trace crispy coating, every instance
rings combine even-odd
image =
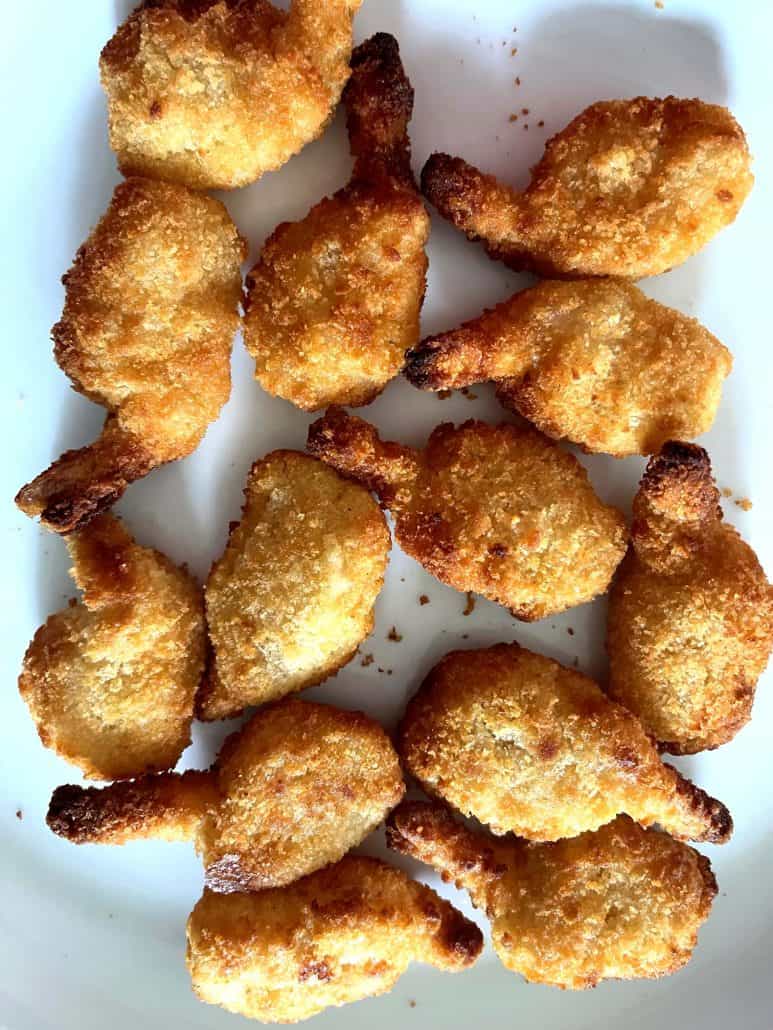
[[[165,773],[96,790],[70,786],[60,787],[52,795],[47,824],[57,834],[73,842],[119,844],[139,839],[193,840],[204,864],[207,886],[220,892],[255,890],[285,885],[343,857],[349,849],[358,845],[403,797],[404,785],[397,755],[382,727],[362,714],[288,698],[257,713],[239,732],[228,738],[210,772]]]
[[[374,603],[382,586],[390,547],[389,531],[377,504],[362,487],[347,481],[322,463],[295,451],[275,451],[253,465],[247,480],[242,521],[233,525],[225,552],[213,566],[205,590],[208,627],[215,658],[198,701],[198,715],[206,721],[229,717],[252,705],[261,704],[323,681],[351,660],[359,644],[374,628]]]
[[[407,127],[413,107],[413,91],[401,65],[397,41],[382,32],[357,47],[352,56],[352,75],[344,94],[355,167],[350,185],[316,205],[301,222],[281,224],[265,244],[259,260],[247,279],[244,328],[246,346],[256,361],[256,377],[265,390],[310,411],[336,404],[355,406],[369,404],[402,369],[405,352],[419,340],[419,315],[426,287],[427,260],[424,249],[429,233],[429,218],[412,177]]]
[[[755,554],[733,527],[724,522],[708,456],[702,447],[671,441],[650,461],[634,502],[633,545],[621,566],[610,595],[607,641],[610,663],[610,695],[634,712],[665,751],[684,754],[714,748],[732,739],[750,718],[757,680],[766,667],[773,645],[773,591]]]
[[[600,503],[578,461],[532,428],[469,421],[457,428],[447,423],[435,428],[424,451],[380,440],[373,425],[333,407],[309,429],[308,448],[331,465],[374,490],[394,516],[396,537],[403,549],[440,580],[462,591],[473,591],[510,608],[516,617],[531,621],[584,602],[605,591],[614,570],[625,551],[627,532],[621,512]]]
[[[422,173],[422,190],[440,213],[474,240],[482,240],[489,255],[518,270],[527,269],[549,277],[616,276],[633,279],[659,274],[685,261],[734,220],[752,186],[751,161],[744,133],[729,111],[723,107],[672,97],[661,99],[638,98],[594,103],[549,141],[525,191],[519,193],[460,160],[444,154],[432,154]]]
[[[500,403],[532,421],[541,431],[554,438],[566,438],[588,450],[619,456],[655,453],[668,439],[696,437],[710,428],[719,404],[723,380],[729,373],[733,362],[729,351],[697,321],[648,298],[632,284],[613,279],[590,279],[573,282],[543,281],[454,330],[426,339],[407,356],[405,375],[417,387],[429,390],[456,388],[495,379]]]
[[[654,829],[644,829],[624,815],[597,831],[555,843],[537,844],[514,838],[498,839],[463,828],[440,806],[418,802],[405,802],[392,814],[387,831],[388,844],[395,850],[435,866],[443,876],[468,890],[475,905],[485,910],[491,920],[493,946],[505,966],[530,981],[571,989],[591,988],[604,979],[656,978],[676,972],[690,960],[699,929],[708,916],[718,888],[708,860],[692,848]]]
[[[362,0],[293,0],[288,14],[265,0],[145,0],[105,46],[100,59],[101,80],[108,102],[110,142],[124,174],[141,174],[198,188],[232,189],[257,181],[265,172],[277,169],[325,130],[349,75],[353,18]]]
[[[288,887],[247,894],[219,895],[206,890],[189,917],[187,961],[195,992],[201,1000],[266,1023],[291,1023],[306,1019],[323,1010],[389,991],[413,960],[455,973],[474,964],[482,948],[481,930],[428,887],[410,880],[405,873],[375,858],[350,856]]]
[[[64,277],[66,296],[62,318],[53,330],[55,358],[77,390],[109,411],[102,435],[91,446],[68,452],[18,493],[16,504],[30,516],[38,515],[48,528],[62,533],[78,528],[119,499],[128,484],[162,463],[189,455],[196,447],[230,395],[230,350],[237,327],[241,288],[241,266],[247,247],[221,203],[177,186],[134,177],[116,187],[111,204]]]
[[[80,768],[88,779],[118,779],[173,767],[189,742],[195,696],[205,665],[205,631],[202,592],[191,576],[157,551],[137,545],[116,518],[104,514],[66,540],[73,562],[73,575],[84,599],[49,617],[26,650],[18,687],[30,710],[43,744]]]
[[[533,840],[550,841],[594,830],[625,812],[645,827],[657,822],[677,838],[725,843],[733,829],[727,809],[663,762],[636,717],[607,698],[595,682],[575,670],[513,644],[501,644],[486,649],[451,652],[433,669],[409,704],[401,725],[398,747],[406,768],[429,793],[447,800],[464,814],[474,816],[500,835],[511,831]]]

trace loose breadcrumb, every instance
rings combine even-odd
[[[430,598],[426,594],[422,594],[419,598],[419,602],[421,606],[426,605],[430,603]]]
[[[733,502],[736,506],[747,512],[751,510],[753,506],[751,500],[747,498],[738,498]]]
[[[467,599],[465,608],[463,611],[463,616],[468,616],[474,611],[476,602],[474,596],[472,592],[468,591],[466,595]]]
[[[397,630],[395,626],[392,626],[387,636],[387,639],[393,642],[398,642],[402,641],[403,637]]]

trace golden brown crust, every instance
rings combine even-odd
[[[451,973],[472,966],[483,947],[480,930],[428,887],[410,880],[403,872],[374,858],[350,856],[287,887],[248,894],[219,895],[206,891],[188,918],[188,962],[195,992],[204,1001],[264,1022],[290,1024],[330,1008],[389,991],[413,960],[424,962]]]
[[[773,590],[753,551],[730,525],[724,522],[708,455],[700,448],[676,441],[668,443],[649,463],[634,502],[633,545],[617,574],[610,596],[607,643],[610,660],[610,694],[636,714],[666,752],[686,754],[714,748],[732,739],[750,718],[757,680],[766,667],[773,645]]]
[[[205,633],[202,592],[191,576],[158,552],[137,545],[114,517],[104,514],[66,539],[74,565],[73,575],[84,599],[51,616],[35,635],[26,652],[18,687],[31,712],[43,744],[80,768],[88,779],[119,779],[173,767],[189,742],[195,696],[204,667]]]
[[[137,8],[106,45],[100,59],[101,80],[108,99],[110,142],[124,174],[142,174],[202,189],[243,187],[280,166],[325,130],[349,75],[353,18],[362,0],[294,0],[288,14],[264,0],[154,0]]]
[[[475,905],[485,910],[491,920],[493,945],[504,965],[528,980],[571,989],[590,988],[605,979],[653,978],[674,973],[690,959],[701,924],[707,919],[717,887],[708,859],[662,832],[643,829],[624,815],[598,830],[552,844],[534,844],[511,838],[496,840],[461,826],[440,806],[419,802],[405,802],[389,817],[387,844],[394,850],[434,865],[444,877],[467,889]]]
[[[518,618],[533,620],[584,602],[604,591],[625,549],[626,529],[621,513],[600,503],[578,461],[531,428],[468,421],[456,429],[448,423],[436,427],[422,452],[379,439],[373,426],[333,408],[309,428],[308,447],[315,455],[376,491],[395,517],[395,534],[403,549],[443,582],[463,591],[472,591],[509,607]]]
[[[550,841],[596,829],[624,811],[645,826],[658,822],[676,837],[721,843],[730,838],[733,823],[726,808],[662,762],[635,716],[608,700],[592,679],[512,643],[476,650],[451,652],[432,670],[408,706],[399,730],[398,749],[407,769],[430,794],[445,799],[466,815],[474,816],[500,834],[512,831],[527,839]]]
[[[234,715],[249,705],[261,704],[325,680],[351,659],[360,643],[372,630],[374,604],[383,582],[391,542],[385,519],[367,491],[347,481],[321,463],[299,452],[275,451],[253,465],[248,478],[242,520],[233,526],[224,555],[214,564],[206,586],[207,619],[214,652],[214,672],[197,707],[201,718],[218,719]]]
[[[629,100],[604,101],[591,105],[546,144],[544,156],[533,170],[531,184],[520,194],[455,157],[433,153],[422,173],[422,190],[443,216],[475,240],[482,240],[490,256],[519,270],[528,269],[542,275],[571,278],[603,274],[635,279],[660,273],[685,261],[735,218],[751,188],[750,156],[743,131],[727,109],[697,100],[636,98]]]
[[[405,375],[417,388],[435,390],[457,388],[488,380],[495,380],[499,402],[532,421],[542,431],[553,438],[568,438],[586,449],[620,456],[657,451],[669,438],[697,436],[711,427],[720,399],[722,382],[733,364],[728,350],[696,321],[651,300],[630,283],[609,279],[587,279],[574,282],[546,281],[523,291],[454,330],[427,339],[407,355]]]

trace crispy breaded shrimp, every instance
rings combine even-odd
[[[293,0],[288,14],[265,0],[145,0],[105,46],[100,59],[101,80],[108,100],[110,142],[124,174],[142,174],[199,188],[230,189],[252,183],[268,171],[277,169],[325,130],[349,75],[353,18],[362,0]]]
[[[690,847],[654,829],[644,829],[624,815],[597,831],[555,843],[536,844],[514,838],[498,839],[461,827],[442,806],[408,801],[399,806],[388,821],[387,840],[392,849],[434,866],[447,879],[468,890],[475,905],[485,910],[492,922],[493,945],[504,966],[531,981],[571,989],[591,988],[605,979],[655,978],[676,972],[688,962],[697,943],[697,932],[707,918],[718,888],[708,859]]]
[[[72,574],[84,598],[50,617],[27,648],[18,687],[30,710],[43,744],[80,768],[89,779],[116,779],[173,767],[189,742],[195,696],[205,664],[205,630],[202,592],[190,576],[157,551],[137,545],[116,518],[105,514],[65,539],[73,561]]]
[[[680,754],[714,748],[732,739],[750,718],[757,680],[765,668],[773,646],[773,591],[755,554],[733,527],[724,521],[708,455],[701,447],[671,441],[649,463],[635,500],[631,548],[618,573],[610,595],[607,647],[610,658],[610,695],[634,712],[665,751]]]
[[[244,328],[246,346],[256,361],[256,377],[267,392],[285,398],[305,410],[316,410],[334,403],[355,406],[370,403],[403,368],[405,351],[419,340],[419,314],[425,293],[427,261],[424,249],[429,233],[429,218],[413,181],[407,126],[413,107],[413,92],[401,65],[397,41],[382,32],[356,48],[352,56],[352,76],[344,92],[355,170],[348,186],[317,204],[301,222],[281,224],[265,244],[259,260],[247,279]]]
[[[233,525],[225,552],[213,566],[205,588],[208,628],[215,656],[198,701],[198,715],[206,721],[233,716],[249,705],[261,704],[326,680],[348,662],[374,626],[374,604],[382,586],[391,542],[385,520],[376,503],[363,488],[344,479],[322,463],[299,452],[275,451],[253,465],[246,482],[242,521]]]
[[[734,220],[753,184],[749,152],[743,131],[727,109],[697,100],[639,98],[594,103],[549,141],[526,190],[520,194],[462,161],[444,154],[432,154],[422,173],[422,190],[440,213],[474,240],[482,240],[489,255],[518,270],[529,269],[546,276],[573,277],[608,275],[635,279],[658,274],[684,262]]]
[[[591,279],[572,282],[540,282],[456,329],[425,340],[407,355],[406,376],[417,387],[430,390],[458,388],[487,380],[496,380],[498,397],[504,406],[526,417],[552,438],[567,438],[587,450],[619,456],[652,453],[674,436],[690,438],[710,429],[720,400],[722,383],[732,367],[732,357],[725,347],[695,320],[650,299],[630,283],[609,279]]]
[[[204,864],[207,886],[225,892],[281,886],[339,859],[376,827],[403,796],[404,786],[397,756],[382,727],[362,714],[288,698],[259,712],[237,733],[228,738],[210,772],[167,773],[95,790],[71,786],[59,787],[52,796],[47,822],[55,833],[75,843],[121,844],[138,839],[194,840]]]
[[[519,619],[534,620],[584,602],[605,591],[614,570],[625,551],[626,527],[620,511],[601,504],[579,462],[532,428],[469,421],[457,428],[445,423],[435,428],[424,451],[380,440],[373,425],[333,407],[309,429],[308,449],[331,465],[374,490],[394,515],[396,538],[406,552],[440,580],[462,591],[473,591],[509,607]]]
[[[607,698],[596,683],[580,673],[511,643],[483,649],[451,652],[436,665],[410,703],[402,720],[398,748],[406,767],[430,794],[443,798],[466,815],[474,816],[500,834],[511,831],[532,840],[551,841],[595,829],[625,812],[645,827],[657,822],[677,838],[724,843],[733,831],[728,810],[661,760],[636,717]]]
[[[187,456],[196,448],[230,395],[230,351],[237,327],[242,265],[247,247],[221,203],[180,187],[135,177],[117,186],[108,210],[81,249],[65,278],[66,298],[62,318],[53,330],[55,359],[78,391],[110,411],[101,436],[90,446],[66,453],[18,493],[16,504],[30,516],[39,515],[45,527],[63,533],[79,527],[118,500],[128,485],[160,464]]]
[[[410,880],[405,873],[375,858],[350,856],[287,887],[248,894],[219,895],[206,890],[189,918],[187,960],[195,992],[201,1000],[266,1023],[291,1023],[306,1019],[323,1010],[389,991],[414,960],[455,973],[474,964],[482,948],[481,930],[428,887]]]

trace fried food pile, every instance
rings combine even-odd
[[[242,520],[233,525],[225,552],[213,566],[205,587],[207,622],[214,657],[198,702],[198,715],[206,721],[234,716],[250,705],[260,704],[326,680],[348,662],[374,626],[374,604],[382,586],[391,542],[383,514],[364,488],[345,479],[321,462],[296,451],[275,451],[254,464],[248,476]]]
[[[462,591],[473,591],[510,608],[517,618],[531,621],[584,602],[604,592],[625,551],[627,533],[622,513],[600,502],[579,462],[532,428],[509,425],[491,426],[471,419],[458,428],[443,423],[432,432],[424,451],[381,440],[372,424],[333,407],[309,429],[308,450],[343,473],[373,489],[395,518],[395,536],[402,549],[443,582]]]
[[[753,550],[723,518],[708,456],[702,447],[671,441],[649,462],[633,505],[632,546],[618,573],[610,596],[607,645],[610,659],[610,695],[634,712],[666,752],[686,754],[717,747],[733,738],[750,718],[757,680],[765,669],[773,647],[773,590]]]
[[[349,76],[353,18],[362,0],[293,0],[287,13],[265,0],[144,0],[105,46],[100,59],[101,80],[108,102],[110,141],[124,175],[142,174],[196,188],[232,189],[254,182],[266,172],[277,169],[325,130]]]
[[[474,240],[481,240],[490,256],[518,270],[530,270],[549,277],[613,276],[634,279],[660,274],[684,262],[734,220],[752,187],[751,160],[743,130],[725,107],[672,97],[661,99],[640,98],[598,102],[589,107],[549,141],[525,191],[519,193],[457,158],[439,152],[432,155],[422,171],[422,190],[441,215]]]
[[[711,428],[720,400],[722,384],[731,369],[732,357],[725,347],[695,320],[650,299],[628,282],[610,279],[586,279],[573,282],[545,281],[518,293],[491,310],[453,330],[426,339],[407,355],[406,376],[415,386],[427,390],[459,389],[482,381],[496,380],[498,400],[507,408],[524,416],[551,438],[566,438],[589,451],[619,456],[655,453],[668,439],[696,437]]]
[[[230,393],[230,359],[241,289],[241,266],[247,246],[221,203],[178,186],[134,177],[117,186],[107,212],[77,254],[73,266],[63,279],[67,292],[62,317],[53,330],[55,359],[79,392],[108,410],[102,435],[90,446],[68,452],[19,492],[16,502],[21,509],[58,533],[79,528],[119,499],[128,485],[160,464],[187,456],[197,447],[210,423],[216,420]]]
[[[195,697],[205,664],[205,631],[202,593],[190,575],[157,551],[139,546],[115,517],[104,514],[65,539],[73,562],[72,574],[83,598],[50,617],[31,641],[24,658],[18,686],[34,720],[42,743],[81,769],[88,779],[118,779],[173,767],[190,741]]]
[[[259,260],[247,278],[244,327],[246,347],[256,360],[256,377],[264,389],[310,412],[334,404],[357,406],[370,403],[402,369],[406,351],[419,340],[419,314],[425,293],[427,260],[424,249],[429,233],[429,219],[412,178],[408,129],[414,94],[400,61],[398,44],[391,36],[381,33],[356,48],[352,57],[352,76],[343,94],[355,167],[351,182],[344,189],[318,203],[301,222],[281,224],[265,244]]]
[[[690,960],[699,929],[708,916],[717,888],[708,859],[664,833],[641,827],[624,815],[600,829],[555,843],[537,844],[514,838],[498,839],[463,828],[441,806],[407,801],[391,815],[388,827],[388,844],[396,851],[434,866],[444,878],[469,891],[474,904],[484,910],[492,922],[492,944],[505,967],[524,976],[528,981],[572,989],[592,988],[605,979],[654,978],[674,973]]]

